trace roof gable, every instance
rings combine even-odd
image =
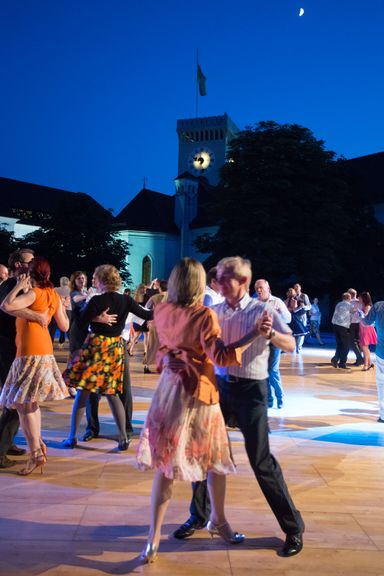
[[[115,226],[120,229],[145,230],[155,232],[179,233],[174,220],[174,197],[144,188],[135,196],[115,218]]]
[[[109,212],[87,194],[79,192],[69,192],[64,190],[16,180],[0,177],[0,215],[8,217],[15,218],[21,222],[36,225],[41,225],[41,222],[47,219],[64,204],[76,199],[81,201],[86,209],[87,206],[92,207],[98,206],[101,211]]]

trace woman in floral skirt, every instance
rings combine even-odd
[[[106,396],[112,413],[119,431],[119,450],[126,450],[129,443],[126,430],[126,421],[124,407],[118,395],[123,390],[124,360],[124,341],[121,336],[129,311],[146,320],[151,320],[153,316],[152,311],[145,310],[130,297],[119,293],[121,286],[121,278],[117,269],[111,265],[101,265],[96,268],[93,277],[97,295],[93,296],[81,314],[79,322],[84,327],[90,326],[91,330],[80,349],[69,364],[65,373],[65,379],[68,386],[77,390],[73,409],[69,436],[63,443],[64,448],[74,448],[77,444],[77,433],[84,414],[88,396],[92,392]],[[115,320],[110,323],[101,323],[100,316],[107,311]]]
[[[190,258],[184,258],[174,267],[168,282],[168,301],[155,306],[154,319],[160,342],[158,357],[158,367],[161,371],[160,381],[153,397],[140,440],[137,455],[137,462],[140,469],[156,468],[152,491],[150,528],[147,545],[141,556],[143,562],[153,562],[156,558],[160,539],[162,522],[171,497],[173,480],[200,481],[207,478],[212,508],[211,525],[227,542],[236,543],[243,541],[245,536],[232,531],[226,520],[224,510],[225,482],[226,475],[235,471],[229,441],[219,403],[219,396],[214,373],[214,364],[222,366],[240,364],[242,351],[246,349],[259,332],[256,328],[239,341],[225,346],[220,338],[221,332],[215,312],[202,304],[206,282],[205,271],[200,263]]]

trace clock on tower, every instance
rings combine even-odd
[[[204,176],[211,185],[218,185],[220,178],[220,170],[225,162],[229,143],[235,136],[239,130],[226,113],[225,115],[200,118],[195,118],[177,121],[177,131],[179,139],[178,175],[188,172],[196,177]]]

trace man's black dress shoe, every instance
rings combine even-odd
[[[14,444],[13,443],[9,449],[8,448],[7,455],[18,456],[20,456],[26,454],[26,450],[22,448],[20,448]]]
[[[297,533],[299,534],[287,535],[285,543],[282,549],[282,555],[287,557],[292,556],[298,554],[302,550],[303,546],[303,538],[302,533]]]
[[[353,365],[354,366],[359,366],[364,365],[364,360],[358,360],[360,361],[356,361]]]
[[[125,440],[120,440],[118,444],[118,450],[120,451],[124,451],[128,450],[128,448],[130,443],[130,439],[129,438]]]
[[[384,423],[384,419],[383,419],[379,417],[377,420],[377,422],[382,423]]]
[[[98,435],[91,431],[87,431],[84,435],[82,439],[82,441],[86,442],[90,441],[95,438],[97,438]]]
[[[176,530],[174,531],[173,536],[178,539],[184,539],[189,537],[194,534],[195,530],[199,530],[203,529],[206,525],[206,523],[190,518]]]
[[[16,461],[13,461],[8,458],[4,455],[5,456],[0,457],[0,469],[5,469],[14,466],[16,463]]]
[[[62,441],[62,447],[65,448],[74,449],[77,445],[77,439],[73,439],[68,438]]]

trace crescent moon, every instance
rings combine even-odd
[[[304,13],[304,9],[302,8],[300,8],[299,13],[300,18]]]

